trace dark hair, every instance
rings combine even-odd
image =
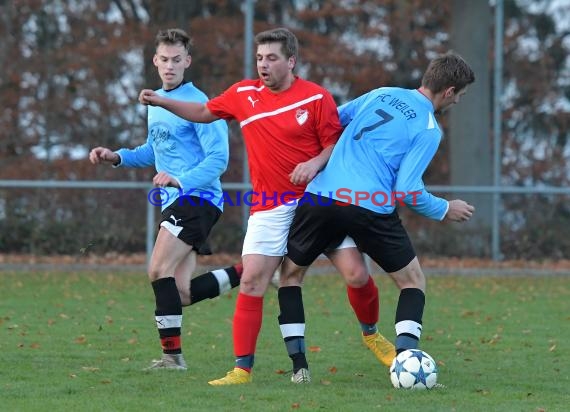
[[[156,36],[155,41],[155,47],[157,48],[159,45],[164,44],[172,45],[181,44],[186,50],[190,55],[190,49],[192,45],[192,40],[188,34],[182,29],[173,28],[171,29],[160,30]]]
[[[281,50],[286,58],[294,57],[296,62],[298,58],[298,41],[295,35],[289,30],[285,28],[277,28],[275,29],[269,30],[258,33],[255,37],[255,44],[258,45],[270,43],[281,43]]]
[[[449,52],[439,57],[432,60],[429,64],[424,74],[421,82],[422,86],[428,89],[434,93],[438,93],[450,87],[455,87],[456,93],[475,81],[474,73],[466,61],[459,55],[452,51]]]

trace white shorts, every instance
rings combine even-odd
[[[284,256],[287,252],[287,242],[289,230],[295,213],[296,205],[282,205],[270,210],[257,212],[249,217],[247,229],[244,240],[242,251],[242,256],[250,254],[257,254],[267,256]],[[347,236],[340,245],[334,250],[355,247],[353,239]]]
[[[287,251],[287,240],[290,227],[295,213],[296,205],[281,205],[271,210],[261,211],[255,213],[249,217],[247,229],[243,244],[242,255],[257,254],[268,256],[284,256]]]

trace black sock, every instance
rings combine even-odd
[[[278,318],[281,331],[287,350],[289,356],[293,363],[293,372],[295,373],[302,368],[308,368],[308,363],[306,358],[304,333],[305,327],[305,319],[301,288],[297,286],[281,287],[278,291],[278,297],[280,309],[280,314]]]
[[[197,303],[205,299],[211,299],[217,297],[226,292],[239,285],[241,274],[235,266],[225,268],[212,271],[198,276],[192,279],[190,285],[191,300],[190,305]]]
[[[397,337],[396,338],[396,354],[408,349],[414,349],[418,347],[422,329],[422,320],[425,303],[425,295],[422,290],[414,288],[407,288],[401,290],[396,313],[395,324]]]
[[[182,308],[181,301],[174,277],[167,277],[156,280],[151,284],[154,290],[156,305],[155,314],[155,318],[163,351],[166,354],[177,354],[181,353],[181,336]]]

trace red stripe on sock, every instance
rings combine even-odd
[[[181,337],[179,336],[173,336],[171,337],[165,337],[160,339],[162,348],[164,350],[177,350],[181,348]]]

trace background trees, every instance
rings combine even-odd
[[[115,170],[92,167],[84,158],[91,147],[101,144],[113,147],[138,145],[146,140],[145,109],[135,102],[139,89],[159,85],[152,61],[154,35],[159,28],[179,26],[194,35],[193,64],[187,76],[212,97],[243,77],[244,29],[241,0],[115,0],[97,1],[17,0],[0,2],[0,59],[3,63],[0,75],[0,179],[149,180],[153,170]],[[255,3],[255,32],[280,25],[293,29],[301,41],[300,75],[325,85],[340,103],[381,85],[418,86],[423,69],[431,57],[453,47],[476,67],[478,81],[465,102],[440,120],[447,131],[441,150],[425,175],[426,184],[487,184],[490,176],[490,131],[493,3],[437,0],[347,0],[343,1],[305,0],[268,0]],[[503,184],[565,186],[568,182],[570,83],[568,51],[570,44],[570,5],[560,1],[506,0],[505,5],[505,75],[503,153]],[[73,253],[77,246],[74,237],[83,236],[94,252],[140,249],[145,237],[141,234],[145,200],[141,191],[78,191],[0,190],[0,250]],[[569,209],[564,197],[524,196],[505,196],[503,232],[506,256],[528,256],[531,243],[539,245],[538,256],[563,256],[565,243],[559,231],[542,230],[567,224]],[[451,226],[434,225],[403,213],[424,253],[488,255],[487,236],[463,249]],[[238,250],[241,242],[241,213],[229,207],[213,237],[215,249]],[[237,125],[231,124],[231,165],[223,181],[241,181],[242,143]],[[486,222],[485,199],[479,198],[482,222]],[[478,225],[469,229],[476,234]]]

